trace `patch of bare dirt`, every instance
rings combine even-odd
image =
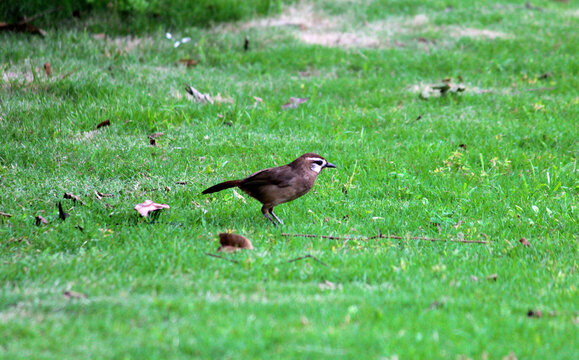
[[[377,21],[360,24],[359,26],[352,26],[354,19],[347,14],[339,16],[332,16],[323,13],[311,3],[300,2],[285,8],[281,14],[273,17],[259,19],[228,26],[229,29],[245,30],[258,28],[282,28],[290,32],[294,37],[307,44],[319,45],[331,47],[354,48],[387,48],[401,45],[400,40],[401,36],[426,31],[438,31],[454,39],[465,37],[493,40],[493,39],[510,37],[507,33],[485,29],[439,26],[434,25],[424,13],[413,16],[397,16]]]
[[[454,27],[449,29],[449,33],[454,37],[458,38],[467,37],[472,38],[503,39],[511,37],[504,32],[496,31],[485,29],[465,28],[459,27]]]

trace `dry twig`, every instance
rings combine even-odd
[[[379,234],[375,236],[369,237],[330,236],[326,235],[304,234],[292,234],[282,233],[281,236],[292,237],[299,237],[318,238],[322,238],[336,240],[364,240],[364,241],[368,240],[381,238],[401,240],[418,240],[434,242],[450,242],[471,243],[486,244],[490,243],[489,241],[479,240],[449,239],[451,240],[443,239],[432,238],[422,237],[408,237],[395,235],[391,235]]]

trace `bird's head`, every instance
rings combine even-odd
[[[322,169],[327,168],[336,168],[335,164],[330,163],[325,159],[319,155],[314,153],[306,153],[294,161],[294,163],[298,163],[302,166],[304,166],[318,174],[320,173]]]

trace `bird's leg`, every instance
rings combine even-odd
[[[273,217],[280,223],[278,224],[283,224],[283,221],[276,216],[273,211],[273,208],[271,208],[270,212]]]
[[[277,223],[273,220],[269,214],[271,210],[264,205],[261,210],[262,210],[263,215],[275,225],[273,226],[277,226]],[[274,216],[277,220],[277,216],[271,212]]]

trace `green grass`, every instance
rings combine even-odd
[[[379,48],[331,47],[301,43],[297,27],[248,28],[237,24],[210,29],[188,28],[172,35],[194,40],[175,49],[161,29],[137,38],[96,39],[82,28],[51,31],[47,38],[1,33],[0,68],[0,211],[13,215],[0,223],[0,355],[1,359],[124,358],[467,358],[572,359],[578,354],[577,233],[579,179],[577,173],[579,103],[577,13],[572,3],[536,1],[539,10],[525,8],[525,1],[466,3],[462,2],[368,1],[352,7],[351,2],[317,1],[314,10],[326,17],[345,21],[334,27],[372,35],[367,27],[382,21],[398,25]],[[274,229],[260,213],[260,204],[246,196],[246,205],[229,191],[202,197],[201,190],[225,179],[240,178],[265,167],[284,164],[311,150],[339,166],[322,172],[311,194],[275,209],[286,225]],[[449,239],[489,240],[489,245],[409,240],[340,240],[283,237],[281,232],[344,236],[372,236],[377,233]],[[222,256],[238,263],[207,256],[218,248],[217,234],[230,229],[251,239],[256,250]],[[467,90],[459,95],[421,100],[414,87],[460,76]],[[132,207],[148,198],[171,206],[155,223],[138,218]],[[185,97],[185,83],[205,92],[231,98],[233,103],[198,105]],[[458,37],[452,34],[457,27],[501,32],[504,38]],[[293,110],[281,110],[290,97],[308,97],[310,101]],[[55,204],[60,200],[71,217],[60,222]],[[189,70],[176,62],[183,57],[202,61]],[[79,195],[85,205],[62,199],[64,191]],[[70,290],[85,294],[87,298],[69,299],[63,293]],[[147,134],[165,132],[151,148]],[[41,65],[50,61],[54,73],[48,79]],[[50,221],[45,227],[33,225],[38,214]],[[426,24],[409,25],[421,13],[427,16]],[[310,253],[328,266],[311,259],[287,262]],[[93,131],[97,124],[108,118],[112,126]],[[541,318],[527,317],[528,310],[541,310]],[[243,52],[244,37],[250,38],[250,51]],[[254,108],[254,95],[264,99],[264,104]],[[114,195],[98,201],[95,191]],[[532,247],[520,246],[520,237],[528,238]]]

